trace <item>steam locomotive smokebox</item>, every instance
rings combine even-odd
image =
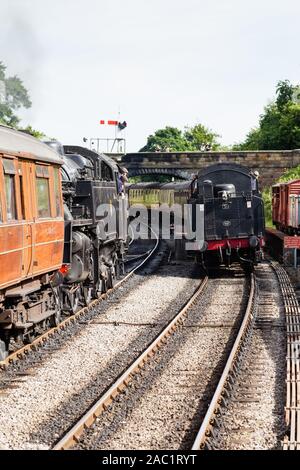
[[[275,259],[287,267],[293,267],[297,266],[298,271],[300,268],[300,236],[291,236],[287,235],[282,232],[275,229],[268,228],[265,233],[266,247],[266,251]]]

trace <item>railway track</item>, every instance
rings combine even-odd
[[[205,449],[211,449],[218,448],[219,433],[222,428],[224,417],[234,396],[238,379],[242,377],[244,364],[249,352],[253,330],[258,321],[257,312],[260,305],[264,301],[260,296],[258,308],[258,295],[255,277],[252,275],[246,311],[243,320],[233,326],[226,319],[222,322],[200,324],[199,320],[193,324],[187,322],[190,312],[206,292],[208,283],[214,283],[215,279],[205,279],[195,294],[187,303],[156,339],[131,365],[125,372],[121,372],[117,381],[97,399],[87,413],[74,424],[64,428],[69,430],[55,445],[50,447],[56,450],[72,448],[84,448],[85,436],[93,431],[99,422],[106,419],[107,426],[107,416],[113,411],[114,405],[126,401],[131,394],[135,393],[135,384],[137,380],[142,383],[152,363],[159,360],[157,356],[163,356],[165,349],[171,344],[171,339],[183,331],[200,329],[201,335],[208,327],[214,336],[222,328],[234,328],[234,337],[226,354],[226,359],[222,363],[222,370],[210,393],[208,412],[198,420],[193,417],[191,434],[194,438],[188,440],[188,446],[180,448]],[[284,270],[275,263],[271,264],[277,274],[284,302],[285,310],[287,316],[288,344],[287,367],[287,403],[286,414],[287,432],[282,444],[284,449],[296,449],[299,444],[299,390],[297,386],[299,382],[299,351],[300,337],[299,306],[288,277]],[[166,365],[160,366],[158,361],[154,368],[164,370]],[[212,288],[213,295],[217,296],[217,292]],[[220,312],[224,317],[224,312],[220,306]],[[263,291],[263,298],[268,295]],[[205,306],[210,307],[207,303],[203,301]],[[227,285],[231,285],[230,278]],[[159,394],[154,398],[157,401]],[[269,309],[274,308],[269,304]],[[101,420],[97,419],[101,414]],[[275,288],[271,286],[270,291]]]
[[[256,312],[256,285],[253,273],[251,276],[251,287],[246,311],[241,325],[230,353],[219,381],[212,398],[206,414],[192,446],[192,450],[200,450],[213,448],[210,442],[214,437],[214,429],[218,424],[220,417],[222,407],[226,407],[228,398],[233,387],[233,384],[236,379],[244,352],[251,333],[255,318]]]
[[[285,312],[286,322],[287,345],[286,364],[286,402],[285,411],[286,433],[282,442],[282,450],[300,450],[300,309],[298,301],[290,280],[285,270],[276,262],[272,262],[271,264],[278,277],[283,299]]]
[[[147,348],[110,387],[99,399],[63,437],[53,448],[55,450],[65,450],[74,446],[78,441],[83,432],[93,424],[97,418],[123,391],[129,384],[133,378],[134,374],[143,368],[144,366],[166,342],[168,338],[183,322],[189,310],[202,293],[206,286],[208,281],[207,275],[201,282],[198,288],[188,302]]]
[[[209,279],[207,287],[200,297],[190,309],[183,325],[170,336],[168,341],[135,376],[129,388],[124,388],[124,397],[120,396],[103,414],[92,426],[88,420],[86,426],[82,421],[79,425],[90,429],[82,430],[77,436],[75,425],[72,446],[78,440],[75,449],[103,450],[116,449],[123,450],[127,449],[184,450],[191,449],[200,424],[205,418],[205,414],[218,383],[227,360],[236,337],[239,333],[244,316],[253,315],[255,306],[254,277],[251,281],[239,272],[236,277],[226,276]],[[63,448],[65,440],[57,444],[56,449]],[[78,436],[83,432],[82,437]]]
[[[227,450],[257,450],[280,449],[282,438],[285,432],[284,410],[285,396],[285,368],[286,344],[284,307],[277,277],[269,263],[261,263],[255,271],[258,299],[257,312],[252,331],[242,363],[227,404],[223,409],[219,428],[214,431],[213,448]]]
[[[259,285],[262,290],[259,296],[259,305],[255,306],[256,288],[252,294],[252,308],[249,303],[248,314],[244,321],[223,374],[192,448],[193,450],[210,449],[258,449],[267,449],[300,450],[300,306],[288,275],[281,265],[274,261],[265,264],[265,269],[270,272],[260,273]],[[272,267],[277,281],[274,285],[271,272]],[[286,369],[286,393],[284,393],[284,373]],[[284,397],[286,397],[286,403],[284,408]],[[258,313],[253,315],[250,310]]]
[[[122,286],[85,317],[60,334],[55,336],[35,352],[0,374],[0,448],[11,449],[49,449],[93,404],[150,343],[176,314],[199,284],[199,273],[191,263],[184,262],[167,264],[167,256],[163,256],[162,245],[156,256],[124,286]]]
[[[25,345],[8,355],[9,356],[0,362],[0,369],[5,369],[10,365],[27,356],[30,352],[35,351],[46,343],[48,339],[53,338],[53,336],[62,332],[75,323],[82,321],[85,315],[96,307],[105,299],[122,286],[139,270],[147,263],[157,250],[159,243],[159,237],[155,234],[155,238],[153,247],[144,253],[140,253],[137,258],[138,264],[133,267],[129,272],[110,289],[106,293],[102,294],[99,298],[92,301],[89,305],[84,307],[74,314],[66,318],[56,326],[46,331],[33,340],[31,343]]]

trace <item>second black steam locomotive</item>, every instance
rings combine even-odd
[[[129,186],[129,204],[144,204],[148,207],[157,207],[162,204],[171,206],[176,204],[189,206],[188,217],[185,226],[189,228],[189,233],[196,232],[197,223],[201,225],[194,239],[185,240],[185,246],[187,251],[196,257],[198,261],[207,265],[222,264],[229,265],[234,261],[239,261],[250,269],[261,258],[265,227],[264,216],[264,206],[258,183],[258,175],[247,168],[237,164],[221,163],[209,167],[200,172],[192,181],[162,184],[156,183],[141,183]]]

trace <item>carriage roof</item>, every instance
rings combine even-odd
[[[62,165],[63,161],[58,153],[47,145],[34,137],[26,133],[18,131],[6,126],[0,125],[0,153],[6,153],[25,157],[31,159],[54,164]]]

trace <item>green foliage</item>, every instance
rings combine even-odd
[[[2,62],[0,62],[0,80],[3,81],[5,80],[5,72],[6,68]]]
[[[19,122],[19,119],[13,112],[6,104],[0,103],[0,124],[3,124],[16,128]]]
[[[47,137],[44,133],[34,129],[29,125],[25,128],[20,128],[19,126],[20,118],[14,113],[22,107],[30,108],[32,104],[30,100],[29,95],[22,82],[17,76],[9,77],[6,76],[6,66],[0,61],[0,123],[12,127],[29,134],[39,139],[44,139]]]
[[[23,83],[17,76],[9,77],[6,76],[6,66],[0,61],[0,79],[2,83],[2,87],[3,95],[1,96],[0,107],[0,123],[13,127],[17,127],[20,120],[19,119],[15,112],[22,107],[30,108],[32,104],[30,100],[28,92],[24,86]]]
[[[185,129],[184,135],[184,139],[189,143],[191,150],[195,151],[218,150],[220,146],[217,140],[220,136],[207,128],[201,124],[198,124],[193,127]]]
[[[299,86],[292,86],[288,80],[284,81],[279,81],[276,88],[277,97],[276,100],[265,107],[264,112],[260,117],[259,126],[248,133],[245,142],[233,146],[233,150],[286,150],[300,148],[300,105],[298,102]]]
[[[290,102],[292,101],[294,90],[293,86],[290,84],[289,80],[283,80],[285,81],[280,81],[277,83],[276,90],[277,97],[276,102],[277,107],[279,110],[283,110],[286,105]]]
[[[271,227],[273,226],[272,219],[272,192],[270,187],[267,187],[269,188],[265,188],[262,192],[262,195],[264,203],[265,217],[265,221],[266,227]]]
[[[43,132],[33,129],[32,126],[29,125],[25,128],[19,128],[20,131],[26,133],[35,137],[40,140],[45,140],[43,139],[47,138],[46,134],[43,133]]]
[[[150,135],[147,140],[147,144],[140,150],[141,152],[154,151],[184,151],[186,148],[186,143],[183,136],[182,132],[178,129],[173,127],[167,126],[166,128],[157,130],[154,135]]]
[[[300,179],[300,166],[298,166],[288,170],[279,178],[277,182],[286,182],[291,181],[296,179]]]
[[[166,152],[194,151],[215,150],[219,149],[220,146],[217,140],[219,136],[201,124],[198,124],[192,127],[186,127],[184,131],[182,131],[174,127],[167,126],[163,129],[157,130],[154,134],[149,136],[147,140],[147,143],[139,152]]]

